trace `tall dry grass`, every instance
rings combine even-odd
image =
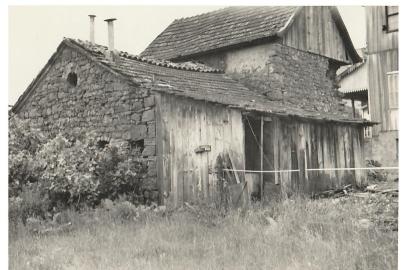
[[[37,235],[28,232],[27,228],[20,224],[10,236],[9,257],[10,269],[313,269],[397,269],[397,232],[383,229],[373,218],[377,215],[378,204],[368,199],[346,198],[341,200],[320,200],[314,201],[303,199],[289,200],[265,207],[255,206],[245,210],[235,210],[225,213],[206,207],[196,208],[196,211],[186,208],[175,211],[158,212],[148,211],[132,215],[122,214],[129,209],[101,209],[80,214],[73,212],[65,213],[73,224],[70,231],[46,235]],[[388,206],[387,212],[396,214],[396,209],[392,209]]]

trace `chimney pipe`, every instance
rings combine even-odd
[[[111,52],[115,51],[114,50],[114,27],[113,22],[117,19],[113,18],[110,18],[112,19],[106,19],[105,21],[107,22],[108,26],[108,50]]]
[[[91,44],[95,44],[95,19],[96,15],[88,15],[90,19],[90,39],[89,39],[91,43]]]

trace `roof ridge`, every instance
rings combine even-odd
[[[209,14],[213,14],[219,12],[227,10],[230,10],[242,8],[273,8],[275,9],[289,7],[294,7],[296,6],[288,5],[284,6],[278,5],[277,6],[271,5],[240,5],[236,6],[228,6],[210,11],[209,11],[191,16],[178,18],[173,21],[173,22],[177,21],[181,21],[194,18],[205,15]]]
[[[226,9],[230,9],[236,6],[227,6],[222,8],[221,8],[210,11],[209,11],[202,13],[191,16],[183,17],[175,19],[172,23],[176,22],[177,21],[182,21],[188,19],[194,18],[205,15],[212,13],[213,13],[225,10]]]
[[[196,72],[207,73],[223,73],[223,71],[203,64],[192,61],[182,62],[178,63],[167,60],[148,57],[132,54],[125,51],[117,50],[117,55],[126,59],[133,60],[146,63],[153,65],[169,68]],[[88,41],[77,39],[64,37],[64,40],[70,41],[82,47],[86,50],[94,53],[103,54],[109,48],[103,45],[97,44],[93,44]],[[104,51],[99,50],[103,49]]]

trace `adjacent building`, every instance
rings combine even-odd
[[[367,49],[368,61],[367,59],[369,90],[369,104],[371,120],[380,123],[372,128],[372,139],[370,143],[371,153],[371,159],[377,160],[385,166],[398,166],[398,141],[399,143],[398,116],[399,103],[398,100],[399,51],[398,42],[398,20],[399,14],[397,6],[366,6],[367,30]]]

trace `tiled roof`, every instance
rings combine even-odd
[[[292,116],[317,120],[359,123],[365,123],[365,121],[358,119],[354,119],[343,112],[329,113],[306,110],[292,104],[284,104],[280,102],[267,99],[267,97],[251,90],[224,74],[201,65],[191,63],[187,64],[181,63],[176,64],[168,61],[158,61],[144,58],[132,55],[125,52],[119,52],[113,61],[106,57],[107,46],[93,45],[88,42],[65,38],[58,48],[59,51],[66,46],[84,53],[94,61],[95,61],[119,75],[138,85],[151,89],[151,90],[198,100],[220,104],[230,107],[250,111],[265,112],[277,115]],[[21,107],[21,103],[26,97],[31,90],[29,85],[29,87],[14,107]],[[40,73],[37,78],[47,69],[47,65]],[[51,58],[48,63],[52,63]]]
[[[230,7],[199,15],[175,20],[142,52],[141,56],[151,56],[162,59],[172,59],[229,46],[271,37],[277,34],[287,23],[290,17],[294,14],[297,7],[289,6],[246,6],[244,7]]]
[[[360,68],[365,65],[366,61],[366,60],[363,61],[352,65],[344,66],[340,67],[337,71],[337,80],[341,80],[352,73]]]
[[[144,57],[136,55],[131,54],[127,52],[121,51],[117,51],[118,55],[123,58],[127,59],[136,60],[140,62],[144,62],[149,64],[177,69],[192,71],[204,72],[215,73],[219,73],[223,71],[213,68],[197,62],[192,61],[176,63],[166,60],[160,60],[149,57]],[[90,42],[84,41],[77,39],[65,39],[75,43],[85,48],[95,54],[104,55],[108,48],[104,46],[96,44],[91,44]]]

